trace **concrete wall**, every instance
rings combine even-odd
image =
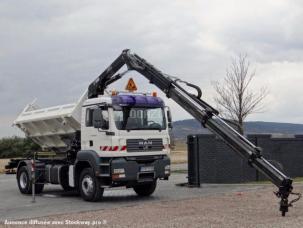
[[[225,144],[222,140],[218,139],[213,135],[194,135],[196,138],[195,144],[199,153],[197,160],[196,158],[197,164],[191,155],[194,149],[189,142],[188,144],[189,156],[189,181],[195,174],[199,179],[201,183],[236,183],[261,180],[267,179],[263,175],[259,174],[256,170],[248,165],[247,161],[243,159]],[[271,135],[249,135],[248,139],[256,145],[263,149],[262,153],[266,159],[270,161],[278,168],[291,177],[303,176],[303,135],[297,135],[285,138],[276,138]],[[192,169],[191,166],[199,167],[197,169]],[[193,135],[188,137],[189,140]]]

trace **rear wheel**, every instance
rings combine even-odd
[[[95,176],[93,170],[90,168],[85,168],[81,173],[79,181],[79,187],[82,198],[87,201],[97,201],[101,199],[103,195],[104,189],[99,186],[101,185],[99,179],[96,177]]]
[[[28,170],[25,166],[23,166],[18,169],[17,177],[17,181],[19,189],[22,194],[31,194],[32,192],[32,185],[29,171]],[[42,192],[44,187],[44,184],[35,184],[35,193],[38,194]]]
[[[149,196],[153,194],[155,190],[157,185],[157,181],[155,179],[155,181],[143,184],[137,185],[133,187],[134,191],[138,194],[136,195],[143,196]]]

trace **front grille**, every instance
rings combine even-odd
[[[162,151],[163,149],[163,139],[159,138],[153,138],[149,139],[127,139],[127,151],[130,152],[143,152],[158,151]]]

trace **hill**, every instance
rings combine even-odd
[[[257,133],[261,133],[263,134],[267,133],[274,134],[303,134],[303,124],[280,123],[276,122],[249,121],[244,124],[245,132],[249,134]],[[193,119],[182,120],[173,122],[173,130],[172,132],[175,139],[185,139],[187,135],[192,134],[208,134],[210,133],[207,129],[203,128],[199,122]]]

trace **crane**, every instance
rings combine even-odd
[[[88,98],[94,98],[104,94],[105,90],[109,85],[123,77],[129,71],[135,70],[142,75],[153,84],[166,94],[167,97],[172,99],[192,115],[195,119],[199,121],[203,127],[207,128],[222,140],[243,158],[247,160],[249,165],[253,167],[263,174],[278,188],[275,194],[280,200],[280,210],[283,217],[293,203],[300,199],[301,193],[294,193],[292,184],[293,180],[279,170],[263,157],[262,153],[262,149],[256,146],[230,126],[219,116],[219,112],[201,98],[202,92],[198,86],[180,79],[163,73],[148,62],[136,54],[131,53],[129,49],[125,49],[112,63],[105,71],[101,73],[99,77],[90,84],[88,90]],[[192,94],[185,89],[184,85],[192,88],[196,90],[197,94]],[[298,196],[290,202],[288,198],[291,193]],[[127,70],[120,73],[116,73],[126,64]]]

